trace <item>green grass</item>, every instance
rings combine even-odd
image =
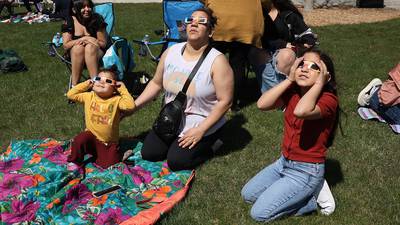
[[[303,217],[292,217],[277,221],[274,224],[400,224],[400,196],[400,172],[398,168],[400,156],[399,145],[399,137],[392,133],[387,125],[370,121],[362,121],[356,113],[357,106],[356,99],[359,91],[374,77],[385,79],[389,70],[399,61],[400,46],[398,42],[400,19],[371,24],[330,26],[313,28],[320,37],[321,47],[334,58],[339,84],[341,106],[348,116],[341,117],[345,135],[338,135],[335,144],[329,151],[327,170],[328,181],[333,185],[332,190],[337,202],[337,209],[332,216],[326,217],[316,214]],[[181,225],[227,224],[232,225],[257,224],[249,216],[250,205],[245,204],[240,197],[240,190],[247,180],[264,167],[278,158],[282,132],[282,114],[278,112],[260,112],[254,104],[254,82],[250,82],[248,94],[253,101],[237,115],[228,114],[230,119],[224,137],[225,144],[217,156],[196,171],[197,176],[186,199],[158,223]],[[60,28],[60,23],[48,23],[46,24],[0,24],[0,48],[10,48],[17,51],[29,67],[29,72],[0,75],[0,145],[5,146],[13,139],[19,140],[51,137],[61,140],[71,138],[83,129],[83,111],[81,105],[68,105],[64,94],[67,84],[66,68],[58,61],[47,56],[47,50],[40,43],[49,40]],[[154,39],[153,30],[162,28],[161,4],[121,4],[116,6],[116,34],[131,39],[141,39],[146,32]],[[139,136],[148,130],[159,110],[159,100],[122,122],[120,131],[122,136]],[[136,71],[154,72],[155,64],[149,60],[136,58]]]

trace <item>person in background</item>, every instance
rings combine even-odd
[[[305,23],[302,15],[291,0],[270,0],[263,2],[264,24],[264,33],[262,39],[263,48],[270,54],[269,60],[255,70],[260,83],[262,93],[268,90],[286,78],[296,57],[296,52],[300,53],[306,49],[316,45],[316,37]]]
[[[85,64],[91,78],[95,77],[98,73],[99,61],[105,53],[106,49],[110,46],[111,43],[107,34],[106,29],[107,24],[105,22],[102,16],[94,12],[93,13],[94,3],[90,0],[76,0],[71,3],[70,10],[70,17],[67,17],[62,27],[62,31],[63,45],[64,49],[70,53],[72,68],[71,66],[72,82],[71,82],[74,87],[79,81]]]
[[[30,5],[30,1],[32,1],[35,7],[36,11],[37,14],[41,13],[43,9],[43,4],[42,6],[41,0],[23,0],[24,5],[27,11],[27,12],[26,16],[30,16],[34,14],[34,13]]]
[[[295,60],[286,79],[263,94],[257,102],[257,106],[262,110],[280,109],[285,106],[283,140],[281,149],[282,153],[281,157],[276,161],[262,170],[247,182],[243,188],[241,194],[245,201],[252,204],[251,215],[255,220],[268,222],[287,215],[303,215],[315,211],[320,203],[326,204],[330,197],[334,203],[332,195],[324,179],[325,161],[328,147],[332,144],[339,121],[339,105],[336,87],[335,73],[333,63],[329,56],[315,49],[309,49],[303,56]],[[328,215],[334,211],[334,205],[323,205],[321,212]]]
[[[220,51],[224,53],[229,53],[229,62],[233,70],[235,79],[235,83],[233,103],[231,108],[234,112],[240,110],[241,102],[246,95],[243,91],[243,85],[245,81],[246,64],[247,66],[250,51],[253,46],[261,48],[261,38],[264,28],[261,0],[203,0],[204,4],[215,12],[215,16],[217,17],[219,22],[215,29],[215,32],[213,36],[213,46]]]

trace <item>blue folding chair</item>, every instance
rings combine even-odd
[[[148,39],[148,34],[141,40],[133,40],[133,43],[140,44],[139,52],[139,56],[144,56],[149,55],[154,61],[158,61],[162,53],[169,47],[177,43],[186,41],[186,29],[184,21],[185,18],[190,16],[194,11],[205,6],[200,1],[196,0],[163,0],[163,18],[165,26],[164,35],[160,41],[152,42]],[[157,57],[152,52],[149,46],[156,45],[160,45],[161,43],[163,46],[161,52]]]
[[[125,75],[130,72],[131,72],[135,65],[133,59],[134,54],[133,49],[127,39],[123,38],[113,35],[113,30],[115,21],[113,3],[103,3],[95,5],[94,11],[102,16],[107,24],[106,31],[111,40],[112,44],[107,50],[100,63],[104,68],[108,68],[112,66],[112,65],[116,65],[118,69],[118,79],[123,80]],[[67,67],[70,75],[71,73],[71,64],[69,56],[61,47],[62,45],[62,38],[55,36],[52,41],[47,43],[49,45],[49,49],[48,53],[50,56],[59,58]],[[72,82],[71,75],[69,81],[68,90],[71,86],[71,80]]]

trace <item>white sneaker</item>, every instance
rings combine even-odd
[[[365,106],[369,105],[369,101],[372,96],[378,89],[381,84],[382,86],[382,82],[380,79],[376,78],[375,78],[359,93],[358,98],[358,104],[361,106]]]
[[[335,201],[333,197],[332,193],[326,180],[324,180],[323,186],[321,190],[318,195],[317,200],[318,206],[319,204],[321,214],[328,216],[329,215],[333,213],[335,209]]]

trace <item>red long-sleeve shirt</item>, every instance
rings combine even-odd
[[[294,88],[290,88],[282,97],[286,107],[284,114],[284,130],[282,146],[282,153],[287,159],[304,162],[317,163],[323,163],[325,160],[327,147],[326,146],[329,137],[335,122],[336,112],[337,114],[338,101],[337,96],[329,92],[323,92],[319,97],[316,104],[318,105],[321,111],[322,118],[315,120],[306,120],[297,118],[294,114],[294,110],[301,97],[299,93],[296,92]]]

